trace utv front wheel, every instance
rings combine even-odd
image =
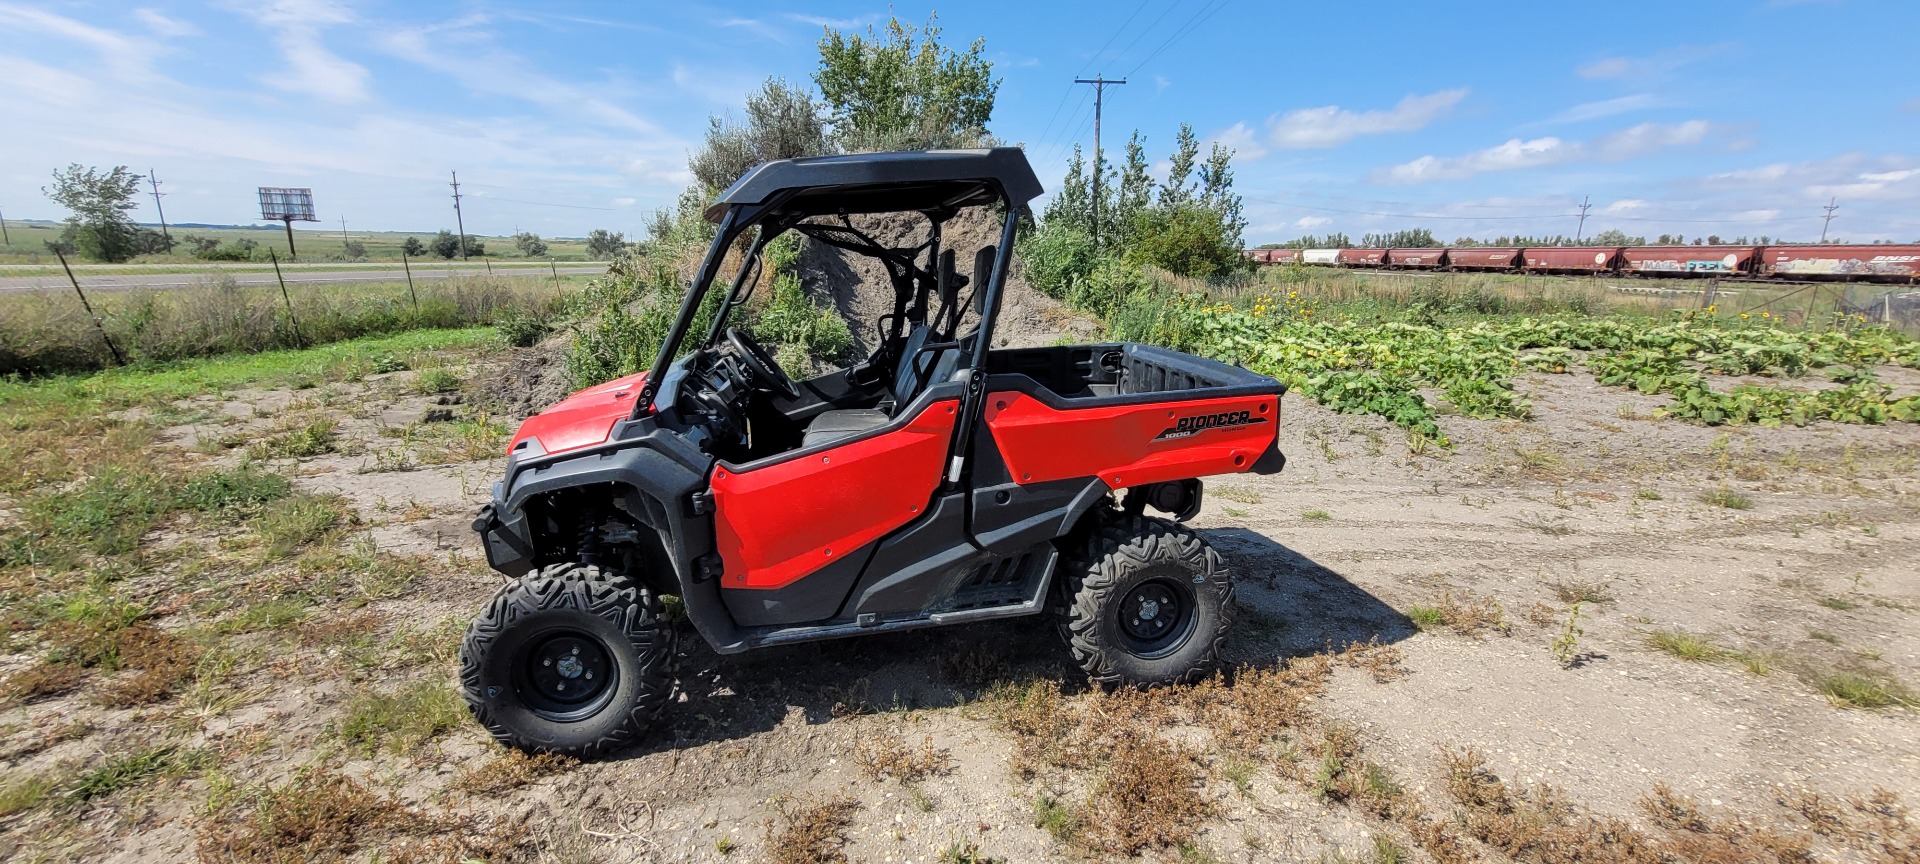
[[[642,735],[672,694],[668,666],[673,652],[672,633],[662,618],[659,599],[629,578],[591,566],[562,563],[528,574],[504,585],[469,627],[460,649],[463,694],[476,718],[499,742],[528,751],[595,757],[631,744]]]
[[[1095,681],[1105,684],[1151,685],[1194,682],[1216,661],[1233,615],[1234,593],[1227,567],[1202,537],[1180,525],[1153,517],[1118,517],[1093,532],[1081,557],[1063,564],[1067,597],[1061,628],[1074,657]]]

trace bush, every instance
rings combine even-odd
[[[547,244],[536,234],[528,232],[515,233],[513,238],[517,249],[527,258],[546,256],[548,249]]]
[[[595,229],[588,234],[586,249],[589,256],[596,259],[610,258],[625,250],[628,245],[622,232],[613,232],[603,229]]]
[[[360,241],[354,240],[348,240],[343,245],[344,256],[350,259],[364,259],[368,254],[365,244]]]
[[[552,326],[540,316],[509,310],[496,318],[495,324],[504,339],[514,347],[530,347],[537,344],[553,330]]]
[[[1098,257],[1091,236],[1077,227],[1063,221],[1058,223],[1050,222],[1023,235],[1017,246],[1029,283],[1044,294],[1059,300],[1065,300],[1073,283],[1091,272]]]

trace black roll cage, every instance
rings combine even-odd
[[[901,336],[906,321],[925,321],[927,288],[938,281],[941,226],[956,212],[955,208],[897,212],[922,212],[932,223],[928,242],[903,250],[884,246],[853,226],[844,211],[839,212],[843,225],[805,221],[827,213],[810,212],[786,213],[780,207],[805,189],[790,189],[759,204],[728,204],[720,215],[716,233],[686,293],[676,319],[660,347],[628,419],[635,420],[651,409],[660,387],[719,272],[728,250],[749,230],[757,230],[726,297],[726,302],[716,311],[703,345],[716,344],[732,311],[745,303],[759,279],[765,245],[789,229],[821,242],[874,257],[886,265],[895,293],[895,311],[881,320],[891,319],[888,342]],[[985,290],[972,350],[968,352],[967,419],[977,412],[987,353],[1020,218],[1030,215],[1024,202],[1013,202],[1002,191],[997,197],[1005,215],[997,252],[985,286],[974,284],[974,293]],[[971,423],[964,423],[954,454],[964,454]],[[931,247],[932,270],[922,269],[913,259]],[[952,319],[957,326],[963,311],[955,309]],[[958,481],[957,461],[948,482]]]

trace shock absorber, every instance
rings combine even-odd
[[[600,556],[600,536],[599,527],[602,520],[598,507],[589,507],[583,509],[579,516],[577,528],[576,549],[578,561],[581,565],[589,566],[597,564]]]

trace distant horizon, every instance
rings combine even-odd
[[[1706,233],[1819,237],[1828,201],[1839,203],[1829,234],[1853,242],[1920,239],[1920,78],[1906,73],[1920,4],[1890,0],[1711,0],[1681,5],[1632,0],[1600,10],[1495,0],[1466,15],[1423,16],[1414,27],[1399,11],[1320,4],[1273,14],[1258,6],[1226,3],[1025,4],[988,0],[942,11],[943,42],[959,49],[980,38],[1000,84],[990,129],[999,141],[1025,146],[1046,189],[1057,190],[1074,146],[1092,147],[1093,89],[1072,82],[1096,74],[1129,82],[1105,88],[1103,144],[1111,164],[1137,129],[1153,172],[1162,177],[1178,126],[1189,122],[1202,141],[1233,147],[1235,190],[1244,197],[1248,247],[1334,231],[1356,236],[1425,227],[1453,237],[1574,233],[1585,200],[1587,235],[1614,228],[1631,235]],[[285,0],[237,6],[211,0],[157,0],[132,10],[71,0],[0,0],[0,112],[11,126],[0,142],[0,210],[42,218],[60,212],[40,191],[68,163],[155,172],[167,213],[207,225],[244,224],[262,184],[312,187],[323,220],[385,232],[452,220],[452,172],[458,171],[466,227],[477,236],[581,236],[598,227],[634,237],[691,182],[687,156],[702,145],[710,117],[741,118],[746,94],[771,75],[810,87],[823,27],[859,33],[888,19],[926,23],[928,4],[821,0],[803,10],[765,2],[640,8],[602,0],[464,2],[460,0]],[[1823,52],[1816,75],[1781,56],[1807,45],[1845,47]],[[141,183],[138,219],[156,222],[149,185]]]

